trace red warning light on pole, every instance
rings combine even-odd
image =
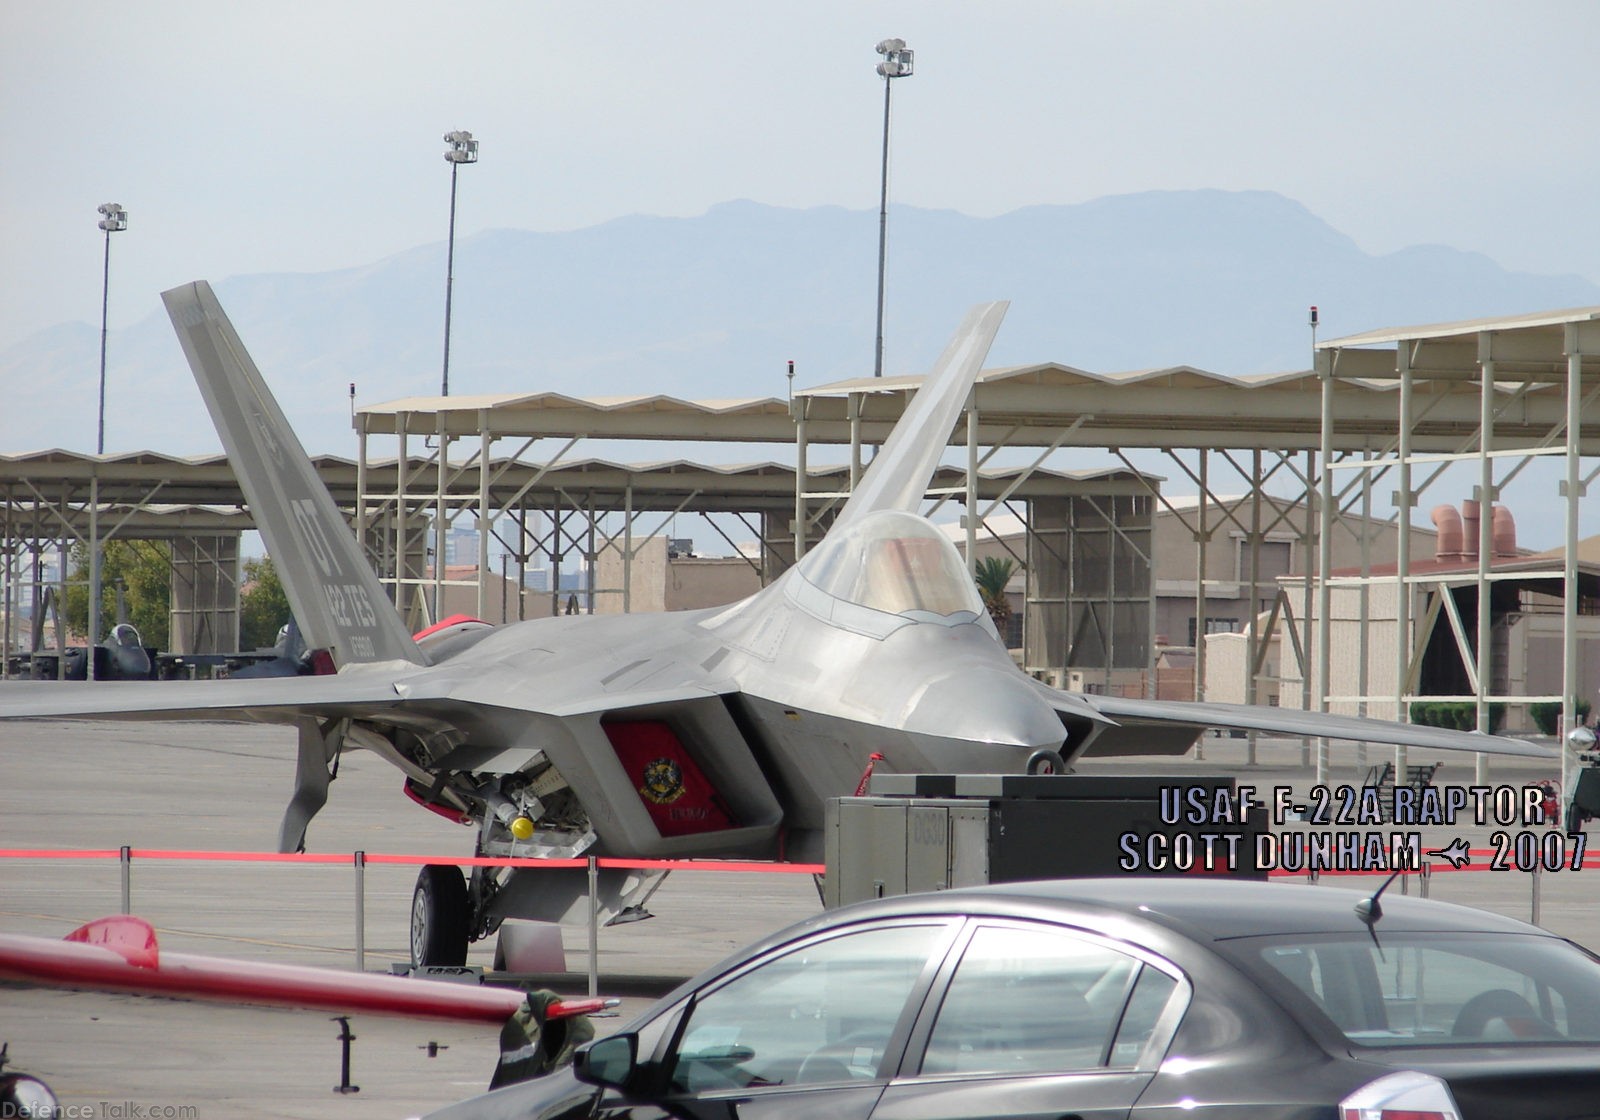
[[[1312,328],[1316,328],[1319,324],[1319,314],[1317,305],[1312,305],[1309,309],[1309,324]]]

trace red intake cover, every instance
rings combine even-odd
[[[670,727],[662,721],[627,721],[602,724],[627,774],[648,811],[658,832],[665,838],[733,828],[735,822],[719,794]]]

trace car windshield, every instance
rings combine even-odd
[[[982,602],[958,552],[938,528],[919,516],[899,511],[879,511],[831,534],[801,561],[800,570],[808,581],[835,598],[892,614],[922,611],[945,617],[960,612],[983,613]]]
[[[1358,935],[1277,939],[1242,939],[1268,969],[1269,982],[1293,1011],[1308,1002],[1335,1024],[1351,1044],[1363,1047],[1411,1047],[1457,1045],[1534,1046],[1600,1042],[1600,961],[1566,941],[1537,935],[1450,933],[1382,933],[1376,941],[1363,930]]]

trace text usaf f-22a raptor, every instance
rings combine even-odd
[[[306,639],[337,671],[327,675],[227,682],[23,684],[0,687],[0,716],[235,719],[295,725],[299,734],[298,782],[279,835],[283,851],[301,848],[308,822],[325,800],[331,765],[341,749],[366,748],[399,767],[412,797],[478,825],[478,853],[546,856],[820,858],[825,799],[851,793],[874,751],[897,772],[1023,772],[1032,757],[1183,753],[1205,728],[1221,727],[1428,747],[1529,754],[1547,752],[1513,740],[1408,725],[1278,709],[1087,696],[1051,689],[1020,672],[1002,646],[957,550],[916,511],[1004,313],[1004,302],[973,308],[821,543],[763,591],[729,607],[665,614],[545,618],[501,627],[464,622],[413,638],[406,630],[207,283],[197,281],[162,296]],[[475,869],[469,881],[451,864],[423,868],[414,899],[411,948],[418,963],[461,963],[469,940],[488,935],[507,917],[558,918],[583,896],[583,871]],[[602,907],[614,914],[643,897],[660,872],[606,871]]]

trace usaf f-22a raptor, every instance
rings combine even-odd
[[[197,281],[162,296],[307,643],[330,674],[230,682],[23,684],[0,687],[0,718],[38,716],[128,719],[232,719],[294,725],[299,743],[296,788],[280,829],[281,850],[302,848],[307,824],[323,803],[338,751],[364,747],[397,766],[413,799],[476,826],[479,855],[819,859],[826,798],[850,794],[875,751],[896,772],[1020,772],[1093,754],[1182,754],[1210,726],[1522,755],[1546,752],[1515,740],[1273,708],[1135,700],[1055,691],[1018,671],[1001,642],[955,547],[917,510],[1007,306],[978,305],[968,315],[819,545],[761,592],[729,607],[665,614],[544,618],[497,628],[465,621],[413,637],[403,624],[207,283]],[[558,918],[583,898],[583,871],[474,869],[469,882],[454,865],[431,865],[420,872],[412,913],[412,950],[417,963],[461,963],[469,941],[491,934],[505,917]],[[614,916],[646,896],[659,872],[606,871],[601,884],[603,910]]]

